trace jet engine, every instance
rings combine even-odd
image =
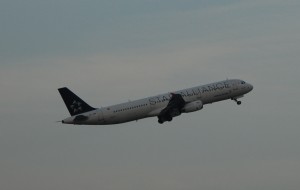
[[[203,104],[202,101],[198,100],[199,101],[194,101],[186,104],[182,109],[182,112],[186,113],[193,112],[200,110],[203,108]]]

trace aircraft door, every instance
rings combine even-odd
[[[232,90],[234,91],[238,90],[238,86],[237,82],[233,82],[232,85]]]
[[[103,111],[101,109],[98,115],[98,121],[104,121]]]

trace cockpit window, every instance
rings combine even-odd
[[[243,81],[241,81],[241,84],[245,84],[245,82]]]

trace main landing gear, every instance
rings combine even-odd
[[[158,123],[161,124],[162,124],[166,121],[170,122],[170,120],[171,122],[173,118],[170,116],[166,116],[165,118],[161,117],[158,117]]]
[[[230,98],[238,104],[236,105],[241,105],[241,101],[236,100],[238,99],[232,98]]]

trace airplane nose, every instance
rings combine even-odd
[[[253,85],[249,84],[249,85],[248,87],[251,92],[253,89]]]

